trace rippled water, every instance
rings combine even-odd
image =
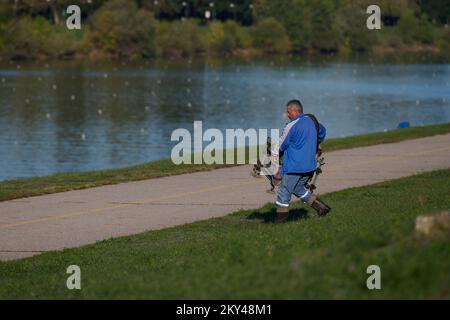
[[[285,103],[292,98],[301,98],[307,113],[314,113],[327,128],[329,137],[347,136],[395,128],[400,121],[410,121],[413,126],[450,122],[450,64],[416,64],[314,63],[286,62],[184,63],[172,64],[161,62],[139,65],[89,65],[81,63],[62,63],[54,64],[36,63],[28,65],[7,64],[0,67],[0,180],[22,177],[46,175],[58,172],[79,171],[121,167],[169,157],[174,143],[170,141],[171,132],[178,127],[192,130],[194,120],[202,120],[204,128],[282,128],[286,120],[284,116]]]

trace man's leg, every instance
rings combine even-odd
[[[309,174],[302,175],[299,180],[297,185],[295,186],[294,195],[311,207],[316,210],[319,216],[326,216],[330,211],[332,209],[315,196],[311,191],[306,188],[306,185],[313,173],[307,173]]]
[[[283,175],[283,177],[278,192],[276,204],[277,208],[277,222],[283,222],[287,221],[289,213],[289,207],[292,195],[295,187],[298,181],[298,176],[287,175]]]

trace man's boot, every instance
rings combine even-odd
[[[289,208],[285,208],[277,207],[277,216],[275,222],[278,223],[283,223],[287,222],[289,214]]]
[[[317,211],[318,215],[322,217],[326,216],[331,210],[331,208],[320,200],[321,199],[318,199],[316,195],[313,195],[308,202],[308,205]]]

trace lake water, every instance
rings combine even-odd
[[[159,62],[137,64],[97,65],[76,62],[55,63],[7,64],[0,65],[0,180],[52,174],[58,172],[82,171],[122,167],[169,157],[171,149],[176,143],[170,141],[172,130],[184,127],[192,131],[194,120],[202,120],[204,129],[215,128],[223,130],[227,128],[282,128],[286,121],[284,114],[286,102],[293,98],[301,98],[307,113],[314,113],[328,129],[328,137],[341,137],[394,129],[400,121],[408,121],[414,126],[450,122],[450,64],[386,64],[329,62],[325,63],[268,61],[264,62],[226,62],[221,61],[173,63]]]

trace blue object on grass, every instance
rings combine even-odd
[[[402,122],[399,123],[397,128],[399,129],[403,129],[411,127],[410,126],[410,122],[406,121]]]

